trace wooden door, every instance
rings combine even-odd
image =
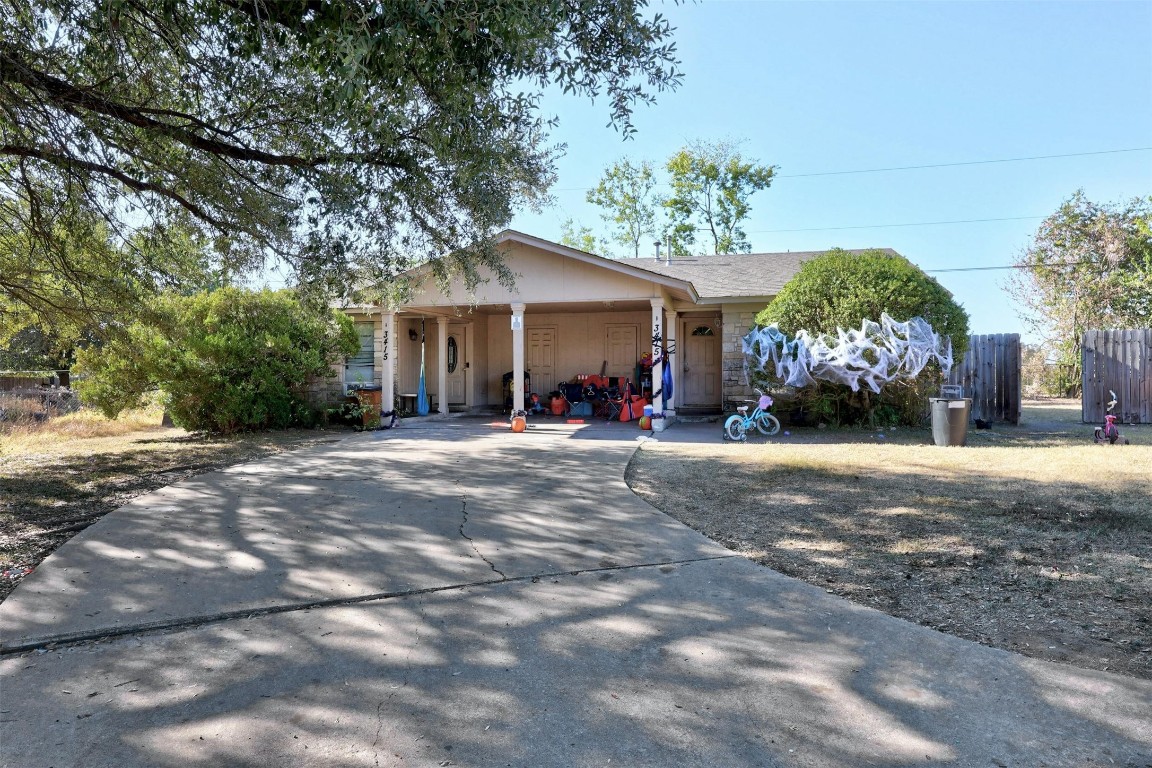
[[[636,367],[639,359],[638,338],[638,327],[634,325],[608,325],[606,329],[606,345],[605,358],[607,363],[606,370],[606,375],[610,377],[625,377],[635,383]]]
[[[695,320],[690,319],[685,322],[678,346],[682,351],[682,393],[677,393],[676,402],[685,407],[719,407],[721,403],[721,378],[720,339],[710,318]]]
[[[447,380],[448,401],[449,405],[467,405],[468,369],[468,363],[466,357],[467,344],[466,339],[466,326],[460,325],[449,325],[447,364],[448,371]]]
[[[556,389],[556,346],[557,328],[553,326],[541,326],[543,327],[528,328],[525,333],[526,355],[525,366],[530,375],[531,391],[537,393],[546,403],[548,394]]]

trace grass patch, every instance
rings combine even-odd
[[[967,448],[936,448],[926,431],[794,430],[791,436],[741,445],[720,442],[709,444],[646,443],[629,467],[628,480],[636,492],[662,510],[738,552],[775,569],[890,614],[986,644],[1047,659],[1152,679],[1152,426],[1122,427],[1131,446],[1099,446],[1092,443],[1092,425],[1082,425],[1077,401],[1027,403],[1021,425],[970,432]]]

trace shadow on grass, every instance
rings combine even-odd
[[[990,645],[1045,658],[1152,678],[1152,564],[1152,485],[1119,488],[1066,480],[1057,484],[1014,478],[979,477],[964,471],[887,466],[870,471],[747,463],[731,456],[706,458],[640,451],[630,467],[629,482],[640,495],[665,512],[727,546],[773,568],[888,613]],[[677,491],[677,478],[690,478],[691,494]]]

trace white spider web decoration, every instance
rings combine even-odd
[[[930,361],[937,360],[946,378],[953,364],[951,340],[934,332],[930,324],[919,316],[899,323],[883,313],[879,323],[865,319],[859,330],[837,329],[836,335],[820,334],[814,337],[802,329],[791,340],[774,325],[753,329],[742,338],[746,372],[752,366],[795,387],[808,386],[822,380],[848,385],[855,392],[863,385],[878,394],[882,386],[900,378],[916,378]]]

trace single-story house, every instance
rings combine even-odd
[[[400,306],[346,307],[360,331],[361,353],[344,361],[335,380],[343,392],[361,382],[381,385],[383,401],[412,409],[417,391],[423,339],[426,387],[434,412],[502,407],[510,395],[515,409],[523,409],[532,392],[544,398],[560,384],[584,373],[629,378],[639,388],[661,390],[662,365],[672,365],[673,398],[656,397],[654,409],[671,415],[716,413],[751,394],[744,381],[740,339],[754,323],[754,317],[815,252],[714,255],[659,260],[655,258],[610,259],[508,229],[496,237],[516,284],[510,289],[492,278],[470,293],[459,279],[442,292],[425,267],[408,272],[415,288]],[[649,370],[638,365],[645,352],[658,358]],[[530,391],[515,386],[527,373]],[[511,373],[512,392],[505,392],[506,373]]]

